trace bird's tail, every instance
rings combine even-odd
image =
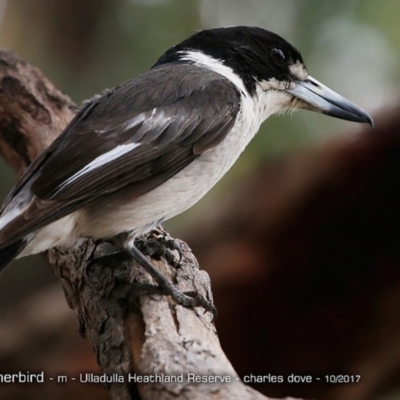
[[[32,239],[22,238],[17,241],[5,246],[6,247],[0,247],[0,273],[2,272],[7,265],[23,251],[23,250],[31,240]]]

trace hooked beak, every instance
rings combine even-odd
[[[301,100],[306,104],[306,108],[338,118],[356,122],[369,123],[372,129],[374,125],[373,120],[369,114],[351,102],[318,81],[310,76],[309,76],[303,81],[297,81],[294,88],[286,89],[285,92]]]

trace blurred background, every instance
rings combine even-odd
[[[250,25],[259,26],[278,33],[300,50],[311,75],[371,113],[374,117],[394,109],[399,102],[400,64],[400,2],[396,0],[300,0],[40,0],[0,0],[0,46],[13,51],[38,68],[78,104],[106,88],[114,86],[148,69],[165,50],[201,29],[231,25]],[[208,228],[204,220],[218,218],[218,212],[239,193],[235,186],[254,177],[263,168],[274,171],[290,160],[309,154],[317,154],[320,148],[358,140],[363,126],[304,111],[291,116],[271,117],[230,172],[200,203],[184,214],[167,223],[166,227],[173,236],[188,240],[202,267],[212,275],[218,309],[218,292],[230,280],[242,280],[244,272],[229,274],[234,267],[219,258],[215,264],[197,234],[200,227]],[[0,359],[12,359],[20,346],[18,333],[22,315],[34,328],[37,339],[25,349],[37,361],[26,368],[39,369],[45,365],[44,348],[54,371],[65,373],[96,368],[88,346],[78,335],[74,312],[64,303],[61,287],[38,255],[17,261],[1,275],[0,285]],[[15,173],[0,159],[0,199],[4,198],[15,181]],[[69,332],[71,348],[64,348],[57,338],[62,333]],[[280,175],[271,173],[272,190],[280,185]],[[60,389],[67,393],[70,389],[54,387],[54,398],[61,398]],[[42,311],[28,317],[28,305]],[[0,385],[0,398],[14,398],[5,393]],[[223,316],[216,326],[224,333]],[[391,399],[400,398],[394,389]],[[273,372],[269,366],[263,373]]]

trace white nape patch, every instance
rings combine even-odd
[[[207,55],[199,51],[182,51],[179,53],[183,54],[182,60],[194,62],[193,63],[198,66],[205,67],[225,77],[229,80],[241,91],[243,95],[248,96],[248,93],[245,87],[241,78],[229,67],[223,64],[224,63],[220,60]]]
[[[100,167],[118,158],[137,147],[140,146],[140,143],[132,143],[128,144],[120,145],[109,151],[99,156],[92,161],[83,168],[68,179],[62,184],[60,185],[59,189],[63,188],[73,181],[95,169]]]
[[[303,81],[307,78],[308,74],[308,73],[304,65],[305,64],[299,63],[301,62],[296,62],[296,63],[290,66],[289,69],[294,76]]]

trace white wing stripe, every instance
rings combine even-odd
[[[131,143],[129,144],[120,145],[109,151],[99,156],[92,161],[79,171],[69,178],[63,183],[59,186],[58,190],[62,189],[66,186],[82,176],[90,172],[95,169],[100,167],[120,157],[126,153],[134,149],[140,145],[140,143]]]

